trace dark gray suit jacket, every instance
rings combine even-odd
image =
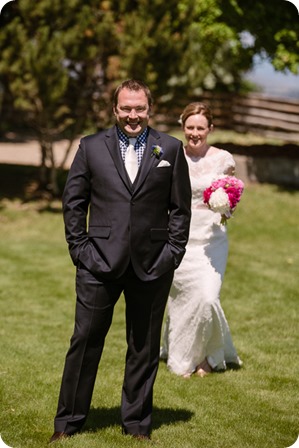
[[[177,268],[184,254],[189,232],[191,193],[187,162],[185,158],[181,141],[150,128],[146,147],[138,174],[133,185],[129,179],[120,153],[116,126],[107,130],[83,138],[70,169],[63,196],[63,207],[66,236],[71,256],[75,266],[79,261],[95,275],[111,280],[120,277],[126,269],[130,260],[137,275],[143,281],[156,279],[169,270]],[[159,145],[164,152],[160,157],[152,156],[152,145]],[[165,166],[157,167],[162,161],[167,161]]]

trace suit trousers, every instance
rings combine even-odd
[[[160,338],[164,312],[173,276],[173,269],[155,280],[146,282],[139,280],[130,264],[125,273],[118,279],[112,281],[102,280],[95,276],[79,263],[76,275],[76,290],[77,296],[74,331],[66,357],[59,398],[57,412],[54,423],[55,431],[64,432],[71,435],[79,431],[83,425],[88,415],[98,368],[104,346],[105,338],[112,322],[114,306],[123,292],[126,303],[126,332],[127,344],[126,363],[122,393],[121,408],[122,426],[125,434],[138,434],[149,435],[151,431],[152,420],[153,388],[159,364]]]

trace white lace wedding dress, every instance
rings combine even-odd
[[[220,303],[220,290],[227,262],[228,246],[226,226],[220,225],[221,215],[210,210],[203,202],[202,195],[204,190],[220,175],[227,174],[235,164],[233,157],[229,152],[221,150],[203,158],[194,158],[186,157],[188,162],[192,189],[192,215],[189,240],[184,258],[180,266],[175,272],[174,279],[169,298],[161,351],[161,358],[167,360],[167,366],[173,372],[179,375],[183,375],[194,372],[197,366],[206,358],[211,367],[216,370],[226,369],[227,362],[236,365],[241,364],[232,340],[227,320]]]

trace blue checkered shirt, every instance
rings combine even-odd
[[[146,145],[146,142],[148,134],[148,128],[146,128],[137,138],[135,145],[135,150],[137,154],[138,164],[139,167],[140,165]],[[121,129],[117,126],[117,131],[119,139],[119,143],[122,157],[124,162],[125,160],[125,156],[129,143],[129,137],[125,134],[123,133]]]

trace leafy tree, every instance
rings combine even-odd
[[[298,12],[295,6],[288,1],[282,0],[272,0],[268,2],[259,0],[221,0],[221,19],[230,27],[240,35],[245,31],[249,32],[252,37],[251,43],[246,45],[246,51],[251,62],[254,55],[259,54],[270,60],[277,71],[289,71],[295,74],[299,74],[299,23]]]
[[[39,140],[41,149],[41,186],[49,185],[54,194],[58,193],[53,145],[56,139],[68,137],[71,148],[72,140],[85,129],[94,130],[110,124],[111,95],[117,82],[132,77],[144,79],[152,89],[158,105],[165,104],[171,105],[181,95],[187,97],[208,89],[232,92],[241,92],[243,87],[242,74],[252,67],[254,54],[267,55],[277,70],[290,70],[297,74],[299,65],[299,24],[298,15],[294,5],[283,0],[272,0],[268,2],[259,0],[156,0],[40,0],[35,3],[30,0],[16,0],[4,6],[0,19],[0,94],[2,90],[2,109],[6,106],[8,119],[12,119],[7,106],[12,105],[19,121],[34,131]],[[244,41],[244,31],[251,37],[251,41]],[[62,166],[68,155],[68,148]]]
[[[299,40],[299,24],[297,12],[294,5],[283,0],[274,0],[270,2],[239,0],[169,0],[167,3],[161,0],[142,0],[138,1],[115,1],[112,6],[121,31],[122,38],[119,49],[120,77],[137,75],[147,80],[159,99],[163,98],[166,92],[168,98],[176,98],[178,94],[186,95],[206,89],[239,92],[243,87],[243,74],[252,67],[255,54],[267,55],[278,70],[290,70],[294,73],[298,72],[299,62],[298,44]],[[248,45],[243,38],[245,31],[252,37],[252,44]]]
[[[99,114],[102,104],[106,109],[106,74],[110,55],[116,47],[114,24],[112,14],[104,8],[98,8],[98,1],[89,1],[87,5],[78,0],[41,0],[32,6],[32,0],[20,0],[8,4],[1,18],[0,48],[2,55],[0,65],[1,83],[12,98],[14,109],[23,111],[24,115],[23,120],[34,132],[40,142],[41,152],[41,188],[48,186],[54,194],[58,193],[56,165],[54,158],[53,145],[54,141],[66,134],[70,140],[69,149],[74,138],[88,122],[95,108]],[[64,160],[69,155],[67,150]]]
[[[148,80],[158,99],[166,93],[175,98],[179,91],[183,94],[192,92],[196,89],[213,89],[217,86],[234,90],[240,83],[240,61],[243,50],[238,33],[221,20],[221,10],[219,0],[208,0],[202,1],[186,0],[180,1],[170,0],[166,2],[159,0],[141,0],[137,2],[129,2],[134,6],[125,14],[119,9],[119,21],[123,38],[120,44],[119,52],[120,64],[120,75],[135,75]]]

